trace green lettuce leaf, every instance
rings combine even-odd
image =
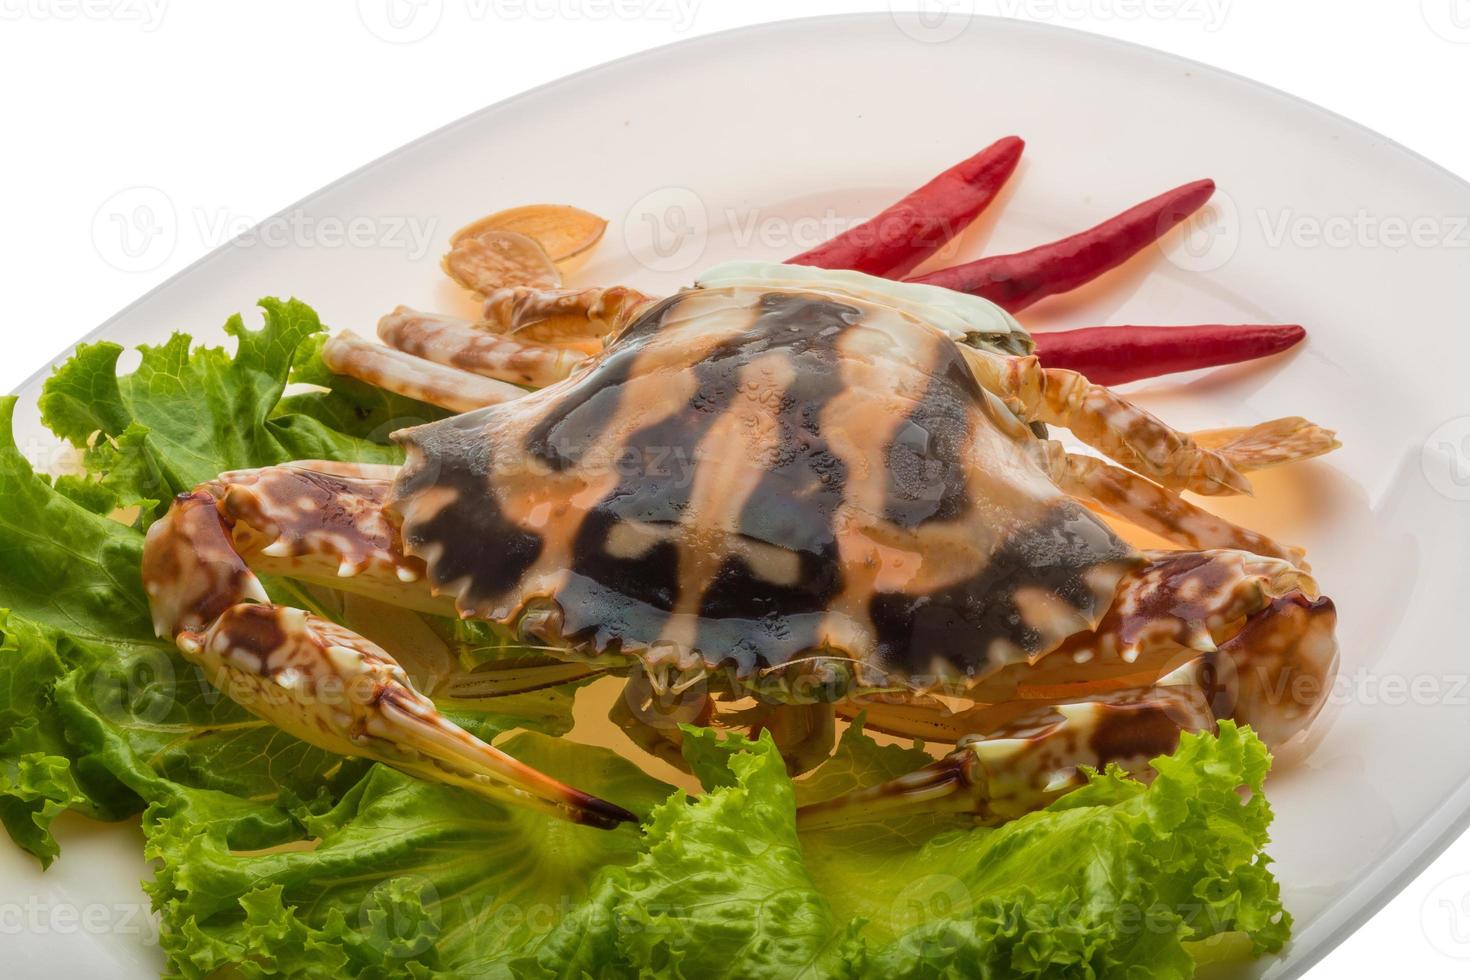
[[[0,764],[7,776],[0,784],[7,825],[22,845],[46,861],[56,854],[48,825],[63,804],[109,820],[136,813],[172,783],[225,790],[261,800],[286,792],[311,797],[332,789],[328,771],[346,779],[362,769],[287,737],[225,698],[167,644],[154,636],[139,575],[143,535],[78,503],[35,473],[16,448],[11,431],[12,399],[0,404],[0,604]]]
[[[450,414],[444,410],[371,386],[352,378],[332,373],[321,359],[321,351],[327,338],[325,334],[314,334],[306,338],[297,349],[290,380],[298,384],[312,386],[313,390],[291,394],[282,399],[277,412],[278,416],[313,420],[338,433],[371,441],[375,444],[386,443],[388,435],[395,430],[438,420]]]
[[[1219,736],[1189,736],[1148,788],[1113,769],[1050,809],[996,829],[914,830],[913,819],[796,833],[795,795],[773,744],[686,730],[686,755],[710,789],[696,804],[673,798],[656,812],[644,851],[635,865],[603,873],[589,900],[517,967],[527,976],[633,976],[1132,977],[1190,977],[1194,971],[1193,946],[1209,938],[1239,933],[1256,953],[1280,948],[1290,928],[1262,852],[1271,813],[1260,790],[1269,756],[1255,736],[1226,722]],[[882,746],[851,728],[826,772],[813,773],[811,794],[871,785],[925,761],[902,747]]]
[[[808,838],[808,867],[839,913],[866,916],[873,945],[863,970],[874,975],[901,977],[993,976],[1190,977],[1195,972],[1189,944],[1227,933],[1245,933],[1257,953],[1281,949],[1291,925],[1263,852],[1271,813],[1261,788],[1270,758],[1255,735],[1225,721],[1218,736],[1186,736],[1174,756],[1157,761],[1158,776],[1147,788],[1116,770],[1094,775],[1089,784],[1047,809],[994,829],[950,830],[916,843],[902,830],[868,826]]]
[[[155,505],[228,469],[269,465],[303,458],[397,463],[402,457],[386,436],[403,423],[441,417],[443,413],[418,403],[379,394],[365,385],[331,376],[317,365],[322,326],[312,308],[296,300],[263,299],[264,326],[252,331],[238,314],[227,321],[224,331],[237,342],[233,356],[222,347],[193,347],[190,336],[178,332],[162,345],[141,347],[141,361],[135,370],[119,377],[117,365],[124,348],[107,341],[84,345],[46,381],[40,401],[43,421],[60,437],[86,449],[85,464],[121,502]],[[296,364],[300,381],[333,386],[281,401]]]
[[[0,748],[4,761],[0,768],[0,820],[17,844],[37,857],[47,867],[60,853],[51,831],[52,822],[65,810],[82,805],[86,801],[72,776],[69,758],[38,751],[23,751],[26,733],[18,733],[22,737],[9,739]]]
[[[246,852],[221,829],[235,826],[234,798],[192,793],[150,811],[146,826],[151,854],[165,862],[149,889],[171,927],[164,935],[165,947],[186,976],[201,976],[238,963],[247,977],[292,973],[304,947],[333,950],[332,975],[387,976],[418,970],[478,976],[505,968],[506,961],[553,929],[569,909],[580,906],[597,870],[633,860],[640,844],[636,828],[602,831],[495,804],[457,790],[427,783],[377,766],[328,811],[302,819],[298,836],[263,852]],[[524,732],[502,744],[507,751],[528,763],[645,814],[670,790],[610,751]]]
[[[140,576],[142,536],[135,531],[98,514],[58,491],[50,482],[37,475],[15,444],[12,426],[15,399],[0,399],[0,605],[82,640],[121,637],[154,643]]]
[[[686,752],[711,781],[707,793],[691,804],[677,794],[655,811],[642,852],[633,866],[603,871],[587,903],[573,912],[530,959],[516,964],[525,976],[671,976],[708,978],[834,976],[843,974],[857,942],[854,929],[841,929],[804,867],[795,822],[795,794],[783,760],[768,734],[755,743],[735,736],[722,742],[709,730],[686,728]]]
[[[830,758],[814,770],[796,781],[795,788],[798,806],[812,804],[883,783],[928,765],[934,760],[918,741],[910,745],[883,744],[864,734],[865,715],[860,714],[851,726],[844,731]]]

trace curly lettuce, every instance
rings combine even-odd
[[[504,807],[367,762],[336,757],[288,737],[229,701],[152,631],[138,573],[144,530],[171,496],[223,470],[307,458],[396,461],[387,432],[443,413],[330,375],[320,364],[321,323],[304,303],[266,300],[260,329],[229,321],[236,351],[195,346],[186,335],[143,350],[138,368],[119,375],[121,347],[85,344],[48,382],[39,407],[53,433],[80,448],[84,472],[53,479],[32,469],[11,436],[12,399],[0,403],[0,819],[16,844],[47,865],[60,854],[51,823],[69,809],[106,821],[141,815],[169,975],[272,977],[500,976],[505,977],[1190,977],[1202,952],[1279,950],[1291,927],[1264,853],[1271,813],[1262,790],[1270,756],[1248,728],[1186,738],[1147,787],[1112,770],[1045,810],[996,829],[977,829],[952,816],[928,815],[803,832],[796,807],[890,779],[930,761],[923,747],[881,744],[852,725],[827,763],[793,782],[773,743],[688,729],[683,750],[706,790],[692,799],[606,749],[570,741],[576,685],[525,697],[447,704],[455,719],[519,758],[646,817],[642,827],[603,832]],[[515,656],[461,625],[429,623],[469,660]],[[286,602],[304,598],[284,583],[267,583]]]

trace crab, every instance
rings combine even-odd
[[[1337,446],[1333,434],[1299,417],[1187,435],[1076,373],[1041,367],[1021,324],[989,301],[932,286],[767,262],[722,264],[666,299],[623,287],[566,289],[540,282],[486,286],[480,323],[399,308],[378,325],[383,344],[340,333],[323,350],[331,370],[461,414],[392,433],[407,458],[401,468],[309,461],[225,474],[179,497],[148,532],[143,575],[157,630],[247,709],[314,745],[603,828],[636,819],[629,811],[537,772],[449,721],[378,643],[312,612],[271,602],[257,575],[287,576],[427,613],[477,620],[552,657],[522,672],[522,689],[607,673],[628,678],[612,717],[638,747],[679,765],[683,722],[770,733],[796,776],[828,757],[839,723],[953,748],[931,765],[887,783],[801,809],[806,824],[909,810],[951,810],[996,823],[1044,805],[1112,762],[1138,774],[1187,733],[1233,718],[1278,747],[1301,736],[1321,708],[1337,667],[1333,603],[1320,595],[1301,551],[1212,514],[1181,496],[1248,493],[1247,472],[1317,456]],[[1151,532],[1179,549],[1141,549],[1125,541],[1103,515]],[[1074,452],[1050,436],[1059,427],[1094,452]]]

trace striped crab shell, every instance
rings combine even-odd
[[[961,679],[974,681],[1016,661],[1035,661],[1106,614],[1121,577],[1142,560],[1099,519],[1056,487],[1043,469],[1034,432],[980,385],[957,345],[968,343],[1009,355],[1029,352],[1030,339],[1009,315],[982,299],[850,274],[741,263],[722,266],[641,314],[592,363],[564,381],[517,399],[394,434],[408,454],[392,500],[407,552],[424,560],[431,585],[454,598],[461,614],[513,626],[580,659],[603,662],[636,657],[653,667],[731,671],[740,682],[817,660],[841,662],[869,682],[920,689]]]

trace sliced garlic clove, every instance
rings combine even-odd
[[[581,209],[567,205],[533,204],[504,210],[480,219],[460,229],[451,237],[451,244],[456,244],[463,239],[476,237],[489,230],[513,232],[528,236],[538,242],[553,262],[563,262],[584,252],[599,241],[607,226],[606,220]]]
[[[498,229],[485,229],[471,236],[456,237],[450,252],[445,255],[442,265],[448,275],[465,288],[484,295],[503,287],[522,286],[544,289],[555,289],[562,285],[561,275],[547,252],[537,240],[525,234]]]

